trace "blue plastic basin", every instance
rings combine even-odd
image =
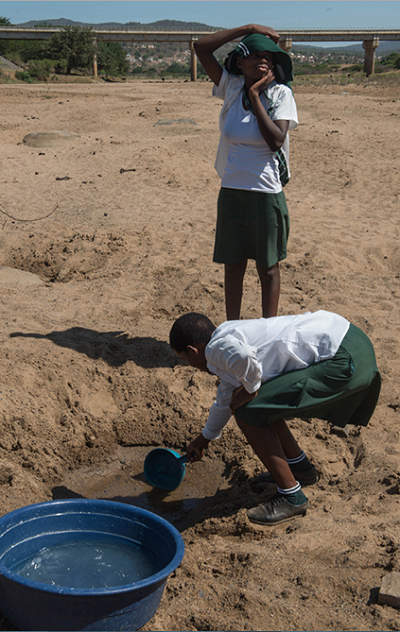
[[[152,618],[158,608],[168,576],[180,563],[184,554],[184,543],[178,531],[166,520],[148,511],[122,503],[102,500],[73,499],[46,502],[21,508],[0,518],[0,608],[9,621],[16,627],[23,631],[38,630],[56,631],[67,630],[91,630],[96,631],[137,630]],[[68,542],[72,535],[89,541],[100,536],[130,543],[158,560],[160,571],[144,579],[129,584],[103,588],[79,588],[47,584],[21,576],[13,570],[50,544]]]

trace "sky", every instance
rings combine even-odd
[[[400,0],[281,0],[277,1],[269,0],[146,0],[73,0],[69,1],[57,0],[22,0],[0,1],[0,16],[9,18],[11,23],[16,24],[34,20],[44,20],[66,18],[77,21],[99,23],[113,21],[123,24],[132,21],[144,24],[164,19],[200,22],[215,27],[227,28],[250,23],[268,24],[277,30],[292,29],[370,29],[400,28]]]

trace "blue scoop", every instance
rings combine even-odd
[[[187,461],[187,455],[182,456],[172,449],[162,448],[157,448],[149,452],[145,459],[144,466],[144,472],[146,479],[152,486],[166,490],[173,490],[177,488],[184,478],[186,469],[185,465]]]

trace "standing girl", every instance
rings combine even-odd
[[[225,300],[227,320],[236,320],[240,318],[244,276],[249,258],[255,260],[261,284],[263,317],[277,316],[280,289],[279,261],[285,259],[289,229],[289,219],[285,196],[282,187],[289,178],[288,157],[289,144],[288,131],[298,125],[296,105],[288,83],[292,80],[292,65],[290,56],[277,46],[279,35],[273,29],[258,25],[249,25],[205,35],[195,43],[196,54],[213,83],[213,95],[224,99],[220,117],[221,136],[215,166],[221,178],[214,255],[214,261],[225,265]],[[223,44],[244,37],[227,58],[223,70],[213,54]]]

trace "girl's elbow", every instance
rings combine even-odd
[[[273,152],[279,151],[283,145],[283,141],[281,142],[277,141],[273,141],[275,142],[269,143],[270,150]]]
[[[204,44],[201,40],[201,37],[200,39],[193,42],[193,46],[196,53],[197,55],[200,51],[200,53],[206,48]]]
[[[202,51],[202,47],[201,43],[198,42],[200,41],[196,41],[193,43],[193,47],[196,54],[198,58],[201,56]]]
[[[264,134],[263,132],[264,139],[266,142],[269,148],[272,152],[275,152],[279,150],[283,145],[285,138],[285,136],[282,138],[275,134]]]
[[[286,134],[274,139],[274,142],[276,147],[275,151],[277,151],[281,149],[284,144],[286,138]]]

